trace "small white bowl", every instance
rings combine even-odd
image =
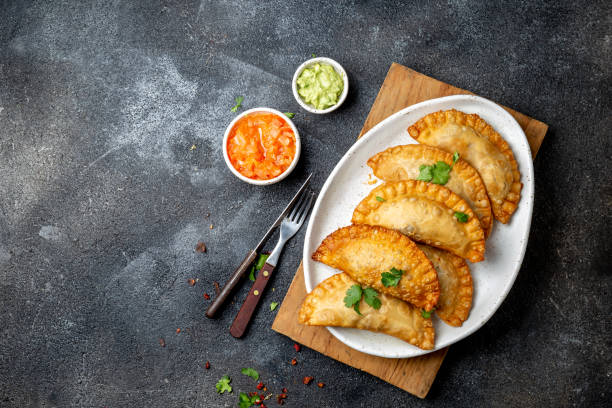
[[[300,156],[301,150],[301,143],[299,133],[295,125],[291,119],[278,110],[264,107],[250,109],[245,111],[235,117],[226,129],[223,140],[223,154],[226,164],[232,173],[241,180],[254,185],[270,185],[279,182],[288,176],[296,166]],[[252,112],[267,112],[275,114],[279,116],[286,121],[294,132],[296,147],[295,155],[291,164],[285,171],[278,176],[274,178],[266,180],[257,180],[248,178],[237,171],[232,165],[227,152],[227,143],[230,131],[239,119]]]
[[[338,108],[345,100],[348,94],[349,84],[348,77],[345,70],[339,63],[332,59],[324,57],[318,57],[307,60],[299,66],[294,75],[292,81],[292,89],[294,97],[301,107],[310,112],[317,114],[323,114],[331,112]],[[297,84],[297,80],[299,76],[305,68],[316,63],[325,63],[331,65],[343,80],[344,85],[342,94],[341,94],[337,103],[329,108],[322,110],[317,109],[303,101],[298,93]]]

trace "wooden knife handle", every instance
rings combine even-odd
[[[236,269],[222,289],[219,294],[213,301],[206,312],[206,316],[210,318],[214,318],[222,305],[227,299],[242,277],[246,272],[251,264],[255,261],[257,254],[254,250],[250,250],[249,252],[237,269]]]
[[[230,329],[230,334],[238,339],[243,336],[255,310],[259,302],[263,295],[264,290],[275,267],[267,263],[266,263],[259,272],[257,277],[242,306],[235,318]]]

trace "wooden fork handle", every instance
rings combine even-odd
[[[241,308],[235,318],[230,328],[230,334],[238,339],[243,336],[256,308],[262,297],[265,288],[269,281],[275,267],[267,263],[266,262],[260,271]]]
[[[257,256],[257,252],[251,249],[247,255],[239,266],[231,276],[220,292],[206,311],[206,316],[210,318],[214,318],[222,305],[227,299],[240,280],[245,274],[250,266],[255,260]]]

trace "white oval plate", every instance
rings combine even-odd
[[[374,127],[352,146],[336,166],[326,181],[314,206],[306,233],[303,256],[305,283],[308,293],[319,283],[339,271],[321,263],[312,261],[311,255],[327,235],[339,228],[350,224],[353,210],[357,205],[377,185],[368,185],[367,180],[371,170],[366,164],[369,157],[392,146],[416,143],[408,134],[407,128],[423,116],[433,112],[452,108],[468,113],[476,113],[500,133],[509,144],[518,163],[523,185],[520,203],[509,224],[494,223],[493,230],[486,243],[485,261],[470,265],[474,287],[473,303],[469,317],[462,327],[452,327],[433,316],[436,335],[434,350],[423,350],[388,335],[355,329],[327,327],[333,335],[348,346],[365,353],[388,358],[405,358],[419,356],[448,346],[464,338],[479,329],[496,311],[513,285],[524,256],[530,228],[534,196],[534,181],[531,151],[523,131],[511,115],[498,105],[486,99],[470,95],[458,95],[435,99],[416,104],[394,114]]]

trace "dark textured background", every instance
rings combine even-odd
[[[238,373],[241,367],[254,366],[273,392],[289,387],[288,407],[491,406],[601,406],[612,397],[610,270],[612,185],[610,175],[611,144],[612,10],[608,1],[492,2],[488,1],[315,3],[273,0],[248,4],[243,2],[1,1],[0,23],[0,406],[148,406],[235,406],[238,391],[253,391],[254,381]],[[212,281],[222,282],[283,206],[309,171],[315,171],[314,186],[319,188],[337,161],[355,140],[389,66],[395,61],[518,110],[551,125],[535,164],[536,198],[530,242],[517,282],[499,311],[481,330],[451,348],[428,398],[422,401],[371,376],[305,349],[295,354],[292,341],[269,330],[275,314],[266,305],[282,299],[300,259],[304,230],[286,248],[278,273],[245,340],[234,340],[227,330],[240,304],[231,304],[219,320],[206,320],[203,292],[214,293]],[[303,156],[296,171],[281,184],[265,188],[250,186],[236,179],[224,166],[220,144],[235,96],[245,95],[244,107],[269,106],[296,113],[295,120],[303,139]],[[334,114],[315,116],[300,109],[289,91],[293,71],[313,53],[337,59],[348,71],[352,87],[346,104]],[[233,377],[234,395],[217,395],[214,385],[224,373]],[[326,383],[325,389],[300,384],[306,374]],[[209,247],[206,255],[193,252],[198,239]],[[243,300],[248,287],[244,284],[235,299]],[[195,288],[186,284],[187,278],[200,278]],[[288,364],[297,355],[298,366]]]

